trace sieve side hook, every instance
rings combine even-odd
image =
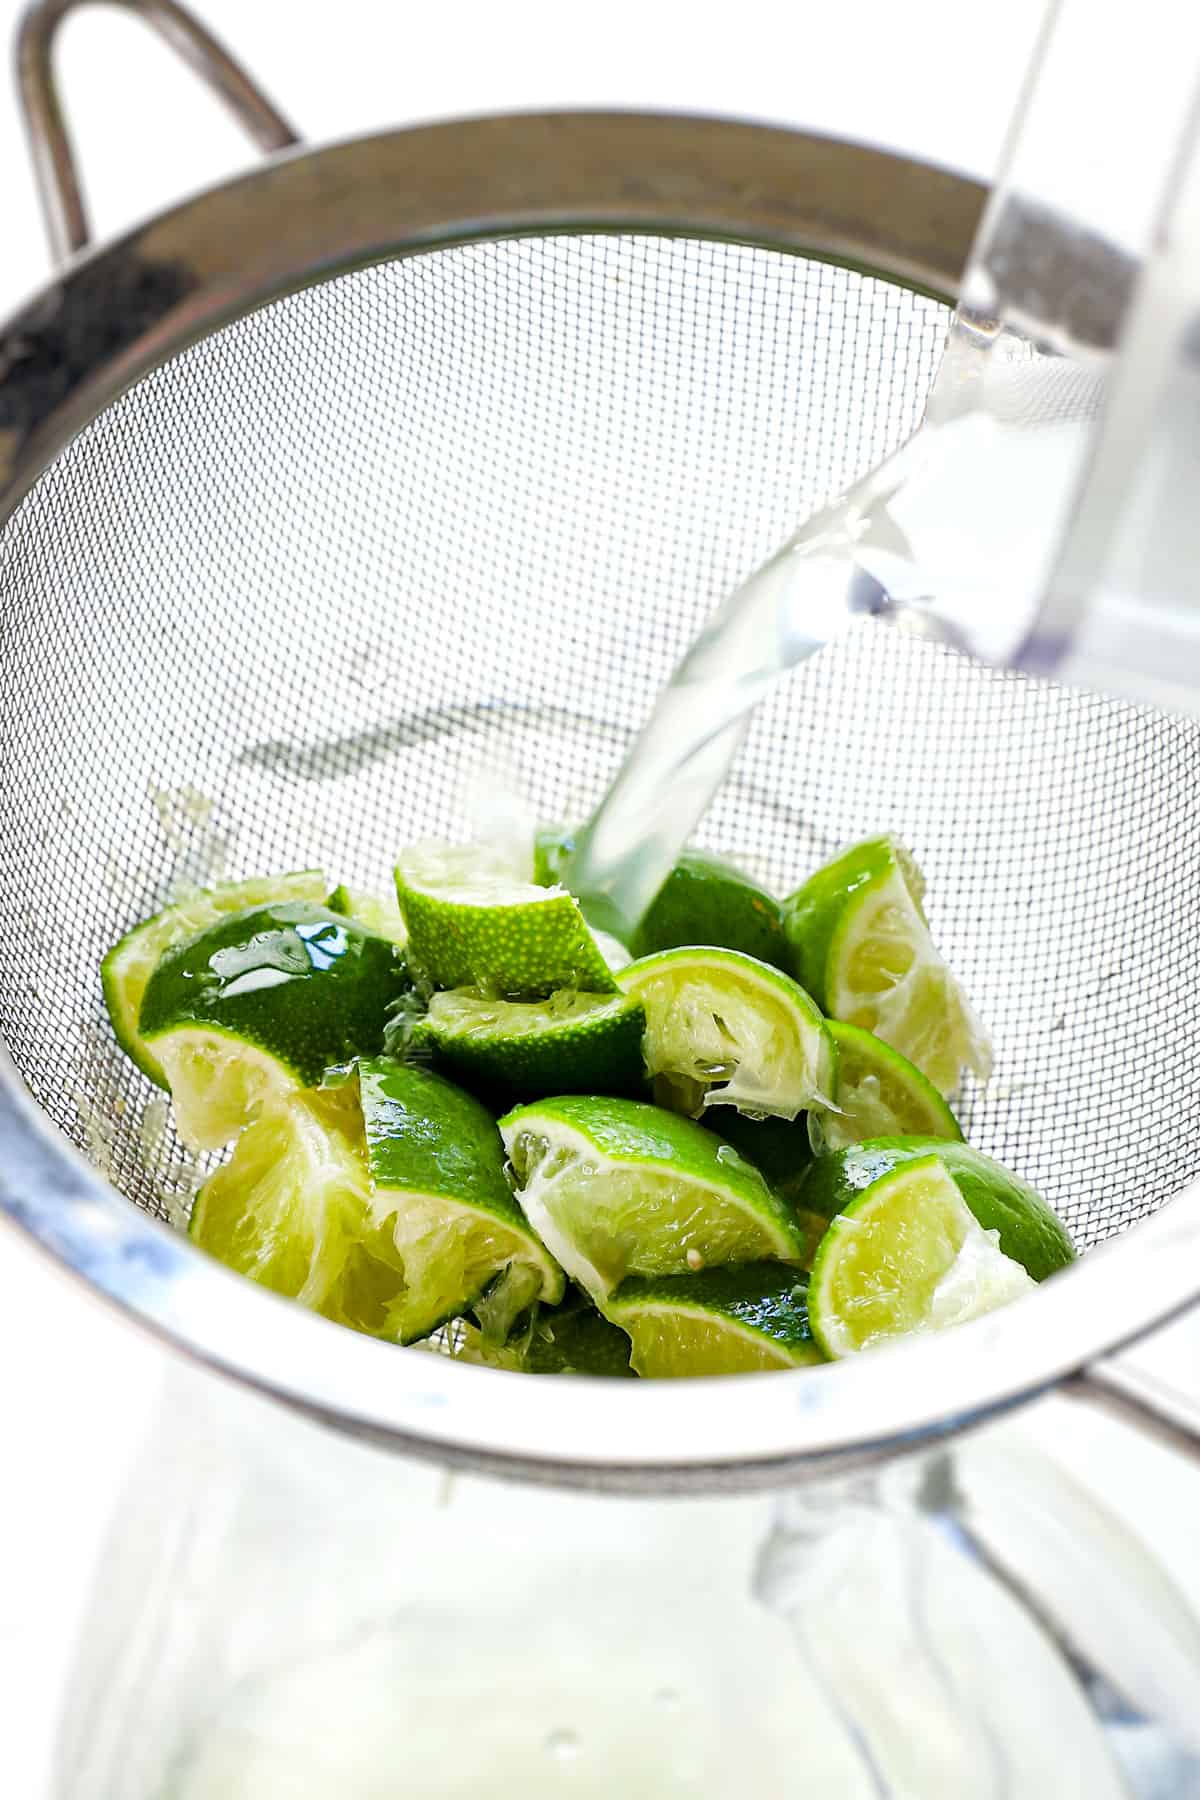
[[[1200,1401],[1193,1395],[1114,1355],[1093,1363],[1063,1381],[1058,1391],[1068,1398],[1084,1404],[1137,1429],[1158,1443],[1200,1465]]]
[[[93,0],[33,0],[22,16],[16,39],[16,71],[20,103],[53,260],[59,265],[89,244],[91,232],[76,159],[63,110],[53,62],[56,35],[66,16]],[[257,146],[269,153],[298,145],[299,135],[226,49],[178,0],[109,0],[146,21],[225,104]]]

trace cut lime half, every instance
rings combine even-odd
[[[984,1231],[998,1231],[1001,1250],[1039,1281],[1073,1261],[1074,1251],[1069,1236],[1054,1211],[1030,1185],[999,1164],[964,1143],[926,1138],[893,1138],[856,1145],[816,1160],[804,1188],[804,1206],[828,1219],[849,1208],[856,1198],[882,1177],[907,1164],[935,1160],[957,1188],[962,1199]]]
[[[727,1266],[702,1273],[665,1279],[627,1278],[605,1303],[606,1315],[625,1330],[632,1340],[632,1366],[642,1377],[700,1377],[792,1368],[824,1361],[809,1324],[805,1282],[792,1270],[776,1262]]]
[[[506,861],[481,849],[432,841],[405,850],[397,861],[395,875],[398,900],[409,935],[409,954],[415,971],[432,989],[472,988],[506,998],[540,998],[563,988],[612,994],[616,981],[574,898],[564,890],[514,880]]]
[[[696,1117],[708,1106],[732,1106],[754,1115],[791,1119],[815,1102],[828,1100],[834,1090],[836,1051],[819,1009],[799,985],[774,967],[734,951],[701,947],[676,949],[635,961],[617,977],[624,992],[640,1001],[646,1012],[645,1064],[658,1096],[675,1109]]]
[[[369,1179],[356,1132],[334,1123],[329,1109],[320,1101],[293,1097],[249,1126],[240,1137],[230,1160],[209,1177],[195,1198],[189,1230],[192,1241],[232,1269],[317,1311],[325,1310],[340,1281],[350,1251],[365,1228]]]
[[[391,942],[312,902],[283,900],[229,915],[163,955],[146,985],[139,1017],[139,1032],[165,1072],[172,1094],[178,1131],[184,1142],[196,1149],[218,1149],[264,1109],[278,1104],[290,1092],[319,1087],[328,1066],[381,1047],[388,1006],[409,984],[402,954]]]
[[[772,1258],[798,1263],[804,1247],[789,1209],[733,1148],[689,1120],[639,1101],[564,1095],[515,1109],[500,1120],[500,1129],[517,1184],[518,1198],[530,1224],[563,1267],[595,1298],[608,1294],[629,1274],[666,1275],[696,1272],[707,1266]]]
[[[814,1261],[808,1296],[813,1333],[828,1357],[841,1357],[902,1337],[944,1328],[984,1315],[1032,1290],[1036,1283],[1020,1262],[1002,1253],[999,1232],[982,1227],[939,1158],[926,1155],[891,1169],[859,1194],[831,1222]]]
[[[798,978],[831,1017],[873,1032],[906,1056],[944,1095],[954,1092],[964,1067],[985,1081],[991,1069],[991,1050],[981,1024],[933,942],[923,911],[924,882],[909,852],[893,838],[881,837],[855,845],[821,870],[784,902],[783,916]]]
[[[183,943],[227,915],[269,902],[295,899],[319,901],[326,891],[327,878],[321,870],[306,870],[217,885],[165,909],[134,928],[107,953],[101,965],[103,995],[119,1043],[128,1056],[157,1086],[167,1087],[167,1078],[157,1057],[150,1053],[137,1030],[144,989],[164,952]]]
[[[635,1093],[642,1083],[642,1041],[646,1017],[640,1003],[625,994],[604,995],[568,990],[550,995],[546,1000],[525,1002],[494,999],[470,989],[435,992],[414,1041],[418,1049],[430,1044],[451,1077],[484,1084],[492,1091],[527,1098],[559,1093]]]
[[[436,1074],[384,1058],[364,1058],[359,1063],[360,1095],[372,1189],[367,1233],[349,1265],[342,1290],[342,1320],[361,1330],[406,1343],[425,1337],[439,1325],[485,1302],[485,1329],[491,1339],[501,1342],[518,1316],[540,1298],[554,1304],[563,1293],[563,1274],[529,1227],[506,1178],[504,1154],[493,1118],[477,1100]]]
[[[837,1080],[833,1106],[815,1105],[809,1114],[809,1131],[813,1151],[818,1154],[880,1137],[919,1136],[961,1141],[962,1130],[941,1093],[909,1060],[870,1031],[833,1021],[828,1025],[837,1049]]]

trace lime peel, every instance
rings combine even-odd
[[[409,984],[403,956],[393,943],[314,902],[287,900],[232,913],[163,955],[145,986],[138,1028],[170,1081],[181,1137],[191,1148],[218,1148],[285,1092],[319,1087],[329,1066],[381,1045],[390,1000]]]
[[[1022,1264],[1038,1282],[1073,1261],[1075,1252],[1061,1220],[1036,1190],[1004,1167],[964,1143],[936,1139],[899,1137],[869,1141],[815,1160],[805,1185],[802,1202],[808,1209],[829,1219],[846,1209],[857,1195],[902,1164],[934,1157],[954,1181],[965,1203],[985,1230],[998,1230],[1002,1251]]]
[[[429,841],[404,851],[396,863],[395,878],[399,905],[408,932],[409,952],[415,971],[431,989],[474,988],[513,999],[542,997],[558,988],[615,993],[616,980],[575,899],[565,890],[515,880],[506,862],[482,849]]]
[[[789,968],[789,950],[782,926],[780,903],[736,866],[711,853],[691,850],[684,851],[632,933],[631,952],[639,958],[680,946],[709,945],[736,950],[785,970]],[[546,826],[537,832],[534,847],[534,879],[548,885],[566,880],[580,834],[568,828]]]

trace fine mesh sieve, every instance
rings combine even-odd
[[[131,1228],[132,1207],[181,1224],[198,1173],[171,1136],[159,1095],[117,1052],[98,990],[99,957],[125,929],[193,883],[321,863],[334,880],[385,887],[396,848],[423,835],[463,836],[473,795],[516,784],[543,818],[580,818],[594,805],[654,696],[712,606],[811,509],[896,445],[918,422],[946,333],[945,291],[979,203],[968,183],[858,150],[708,121],[560,119],[440,127],[277,163],[74,267],[0,339],[0,493],[7,473],[11,512],[0,534],[0,1029],[23,1089],[122,1197],[122,1210],[29,1124],[10,1093],[4,1203],[89,1278],[210,1357],[344,1422],[376,1392],[417,1412],[350,1421],[477,1457],[708,1466],[781,1460],[831,1445],[786,1377],[738,1383],[729,1428],[682,1393],[635,1406],[620,1448],[602,1448],[622,1398],[596,1396],[592,1455],[567,1446],[552,1388],[358,1340],[234,1280],[167,1234]],[[733,776],[705,821],[704,839],[782,893],[847,839],[885,828],[907,840],[928,876],[934,932],[994,1035],[997,1072],[962,1108],[969,1137],[1040,1187],[1086,1251],[1154,1212],[1200,1175],[1200,1103],[1192,1060],[1199,1018],[1200,725],[993,671],[884,626],[863,625],[760,708]],[[1039,1352],[1037,1331],[1057,1293],[1033,1296],[1021,1334],[999,1315],[966,1335],[1002,1362],[1001,1381],[1026,1390],[1128,1333],[1091,1286],[1073,1308],[1082,1336]],[[1002,1397],[942,1383],[919,1420],[877,1396],[842,1433],[865,1443]],[[872,1373],[842,1367],[796,1377],[844,1408]],[[1145,1318],[1185,1299],[1178,1270]],[[447,170],[474,170],[450,215]],[[1051,1284],[1065,1299],[1091,1264]]]

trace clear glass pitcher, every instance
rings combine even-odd
[[[1083,1245],[1118,1240],[1010,1313],[965,1329],[952,1358],[930,1343],[818,1372],[626,1396],[470,1369],[340,1333],[205,1263],[176,1231],[196,1177],[105,1037],[92,975],[101,950],[178,882],[321,855],[365,881],[396,843],[398,794],[421,832],[457,829],[460,777],[514,756],[547,806],[584,808],[706,610],[796,522],[912,431],[927,396],[982,196],[970,183],[875,152],[727,122],[581,118],[471,121],[293,156],[291,129],[173,3],[140,7],[189,52],[279,160],[74,261],[0,336],[0,494],[6,633],[0,699],[11,777],[0,797],[0,1020],[11,1061],[0,1084],[0,1204],[65,1263],[145,1323],[294,1412],[209,1375],[179,1373],[117,1523],[70,1700],[60,1779],[68,1800],[475,1791],[482,1780],[544,1792],[741,1794],[753,1777],[799,1786],[817,1755],[830,1794],[1185,1794],[1193,1771],[1194,1622],[1159,1563],[1088,1498],[981,1439],[946,1461],[943,1437],[1081,1367],[1194,1297],[1199,1163],[1186,1009],[1163,1005],[1149,1040],[1173,1085],[1150,1166],[1132,1135],[1055,1169],[1054,1130],[1085,1120],[1138,1128],[1146,1083],[1119,1030],[1130,993],[1180,999],[1178,893],[1193,887],[1195,731],[875,641],[857,670],[902,720],[917,714],[963,752],[955,775],[865,753],[877,708],[854,708],[855,664],[827,663],[804,696],[761,716],[712,831],[715,848],[748,848],[777,882],[788,834],[816,861],[869,803],[908,808],[943,873],[969,981],[993,995],[1023,1062],[1007,1092],[974,1096],[979,1126],[1043,1153]],[[61,249],[83,251],[87,226],[45,64],[65,0],[37,7],[23,46]],[[605,1497],[434,1471],[407,1451],[620,1485],[633,1457],[646,1494]],[[1096,969],[1087,897],[1068,878],[1090,868],[1122,933],[1148,953]],[[1011,907],[1053,809],[1062,827],[1035,908]],[[963,842],[1001,859],[981,932]],[[1087,1005],[1013,986],[1034,953]],[[686,1474],[696,1486],[768,1481],[768,1497],[672,1498]],[[982,775],[1005,790],[999,849],[980,829]],[[1170,781],[1172,841],[1137,861]],[[839,717],[862,728],[848,759],[818,727]],[[1065,1568],[1090,1607],[1081,1618],[1056,1588]],[[981,718],[1005,736],[1003,757],[971,737]],[[1089,1390],[1130,1394],[1110,1373]]]
[[[454,1800],[480,1792],[730,1800],[755,1791],[820,1793],[822,1800],[961,1800],[1054,1794],[1057,1800],[1183,1800],[1199,1792],[1200,1565],[1189,1571],[1191,1602],[1175,1587],[1168,1565],[1200,1498],[1200,1476],[1144,1444],[1130,1469],[1128,1431],[1104,1424],[1083,1440],[1066,1400],[881,1472],[735,1498],[619,1498],[485,1480],[369,1448],[175,1365],[161,1411],[113,1525],[65,1704],[55,1794],[65,1800],[382,1800]]]

